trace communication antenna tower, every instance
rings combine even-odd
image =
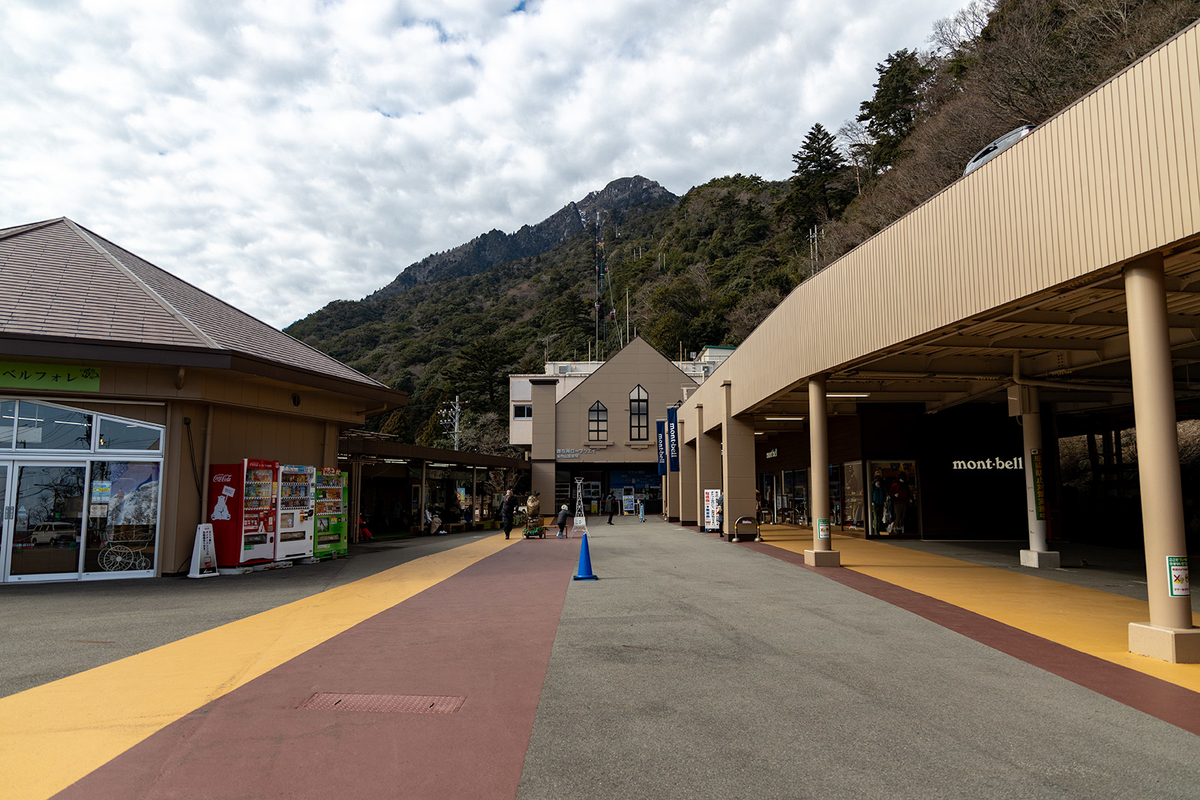
[[[572,527],[575,534],[583,534],[587,533],[586,520],[586,514],[582,489],[583,477],[575,477],[576,489],[576,508]]]

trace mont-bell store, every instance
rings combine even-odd
[[[937,539],[1019,539],[1026,535],[1025,473],[1022,458],[1022,433],[1016,418],[1006,418],[1004,406],[963,406],[928,415],[916,404],[859,404],[856,415],[829,416],[829,467],[821,479],[829,481],[831,524],[837,530],[862,532],[866,537]],[[755,438],[759,522],[808,525],[812,522],[809,502],[813,480],[807,427],[793,431],[773,432]],[[1047,507],[1054,508],[1053,481],[1046,481]],[[1047,452],[1045,462],[1054,464],[1057,455]],[[1046,448],[1054,446],[1054,436],[1046,436]]]

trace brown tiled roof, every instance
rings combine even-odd
[[[66,337],[118,344],[149,345],[231,351],[340,379],[380,387],[384,385],[229,305],[67,219],[63,218],[0,230],[0,296],[7,298],[0,310],[0,334]]]

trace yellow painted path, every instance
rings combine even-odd
[[[228,693],[361,622],[405,600],[518,541],[496,536],[424,557],[349,584],[118,661],[0,699],[0,796],[8,800],[39,800],[50,797],[186,714]]]
[[[834,535],[833,549],[840,551],[841,566],[886,582],[937,599],[1057,643],[1200,693],[1200,664],[1175,664],[1128,653],[1128,623],[1149,621],[1148,602],[1005,569],[999,569],[859,538]],[[812,533],[806,529],[764,529],[766,543],[797,554],[812,548]],[[1200,615],[1194,615],[1194,623],[1200,626]]]

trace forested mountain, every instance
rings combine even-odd
[[[620,179],[544,221],[509,235],[496,231],[410,266],[392,283],[360,302],[338,301],[287,328],[288,333],[411,395],[411,407],[383,422],[385,429],[409,440],[446,444],[435,417],[439,404],[458,395],[468,402],[468,447],[496,451],[504,446],[508,372],[539,372],[544,359],[585,359],[600,330],[599,358],[620,346],[627,324],[670,357],[709,344],[737,344],[800,282],[960,177],[965,163],[988,142],[1020,124],[1038,124],[1200,17],[1200,0],[978,0],[934,27],[927,51],[904,49],[882,59],[873,96],[861,102],[860,114],[832,132],[819,122],[799,138],[792,178],[776,183],[745,175],[717,178],[676,198],[654,182],[638,177]],[[607,288],[596,309],[596,269],[604,270]],[[627,292],[631,319],[624,318]]]

